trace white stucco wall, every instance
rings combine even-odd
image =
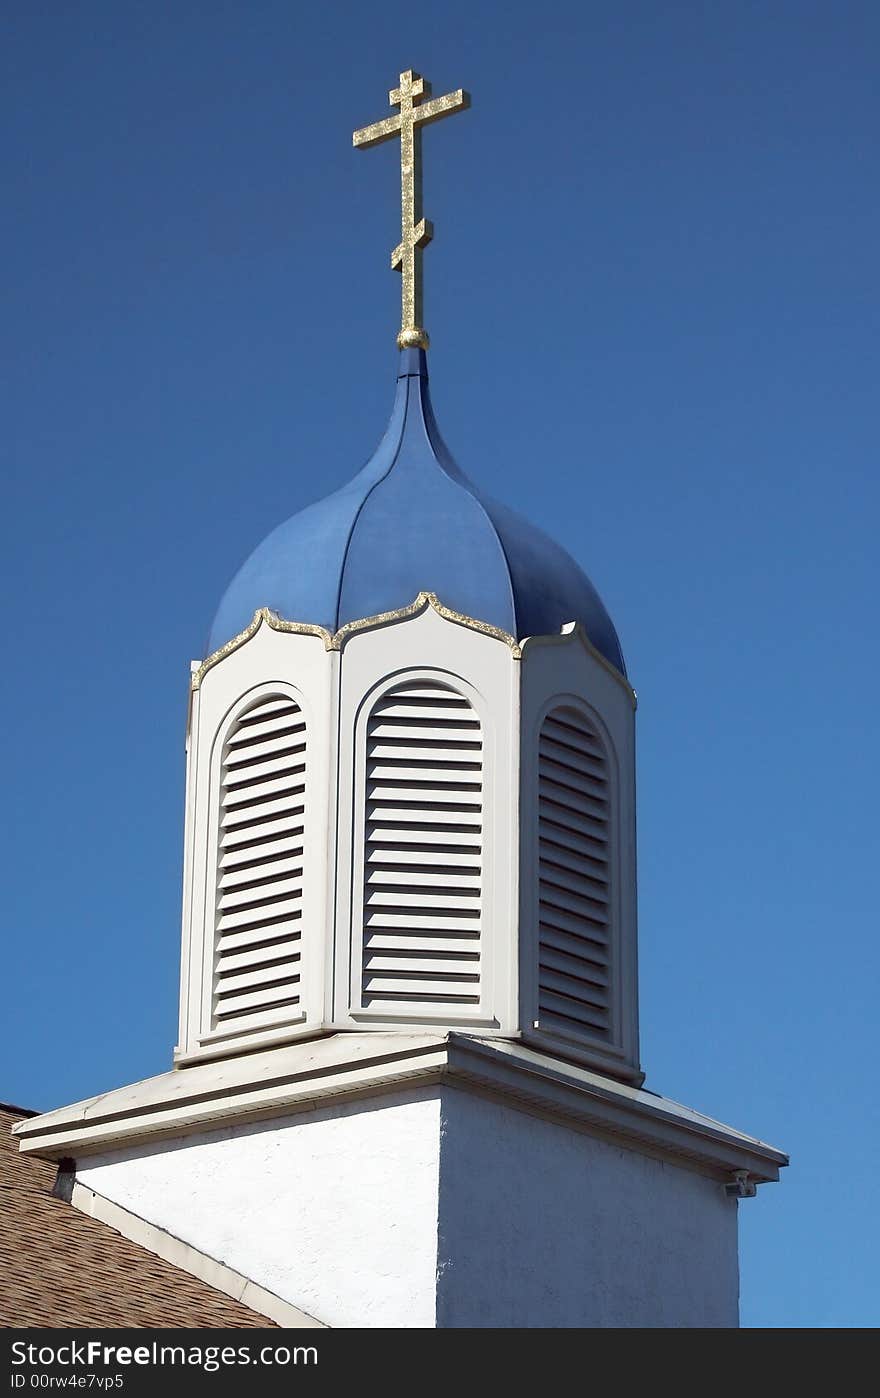
[[[737,1205],[714,1180],[474,1094],[467,1089],[445,1086],[392,1094],[78,1161],[78,1179],[85,1186],[252,1280],[325,1324],[336,1327],[735,1327],[738,1323]]]
[[[324,1109],[277,1120],[158,1143],[151,1147],[81,1160],[76,1176],[84,1185],[228,1266],[328,1325],[397,1328],[434,1327],[440,1124],[439,1094],[426,1091]]]
[[[738,1323],[737,1204],[726,1196],[722,1185],[692,1172],[455,1089],[447,1089],[442,1101],[437,1325],[443,1327],[736,1327]]]

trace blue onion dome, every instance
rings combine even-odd
[[[418,349],[402,350],[395,403],[387,431],[372,458],[347,485],[285,521],[263,540],[237,573],[223,597],[211,631],[209,649],[212,653],[248,626],[258,608],[267,607],[284,619],[315,624],[334,632],[348,622],[407,607],[421,591],[434,592],[446,607],[499,628],[517,638],[558,633],[565,623],[580,622],[594,647],[623,675],[624,661],[614,626],[596,590],[571,556],[559,545],[512,510],[484,496],[456,465],[440,436],[430,402],[425,351]]]

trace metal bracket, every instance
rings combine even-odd
[[[747,1170],[738,1170],[733,1172],[733,1181],[725,1184],[725,1191],[728,1197],[742,1199],[755,1197],[757,1193],[757,1183],[751,1180]]]
[[[73,1188],[76,1181],[76,1161],[69,1157],[62,1157],[58,1162],[57,1174],[51,1192],[54,1197],[68,1203],[72,1201]]]

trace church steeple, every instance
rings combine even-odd
[[[410,71],[390,95],[400,114],[355,133],[356,146],[401,135],[404,238],[393,255],[404,277],[402,344],[393,412],[380,446],[352,482],[282,524],[260,544],[232,581],[214,618],[208,658],[196,668],[191,727],[180,1063],[342,1029],[410,1029],[426,1025],[535,1042],[631,1082],[640,1081],[637,1016],[633,701],[615,628],[591,582],[568,554],[528,522],[484,495],[457,465],[440,434],[431,403],[418,287],[421,252],[429,230],[421,216],[418,129],[467,103],[461,91],[417,106],[428,87]]]
[[[380,447],[350,483],[280,526],[254,551],[221,600],[207,658],[192,667],[187,763],[180,1030],[173,1071],[18,1125],[22,1148],[77,1165],[73,1203],[240,1295],[285,1325],[482,1327],[735,1326],[737,1322],[736,1202],[779,1174],[783,1153],[642,1088],[638,1027],[635,830],[635,701],[611,619],[578,563],[538,530],[482,494],[450,457],[430,408],[418,272],[429,229],[418,200],[419,125],[464,105],[463,92],[426,103],[427,87],[410,71],[391,95],[401,112],[355,135],[356,145],[401,134],[403,319],[395,407]]]

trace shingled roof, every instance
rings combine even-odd
[[[21,1156],[10,1129],[32,1113],[0,1103],[0,1327],[12,1327],[255,1328],[273,1327],[273,1322],[121,1236],[111,1227],[82,1213],[51,1193],[56,1175],[55,1165],[31,1156]]]

